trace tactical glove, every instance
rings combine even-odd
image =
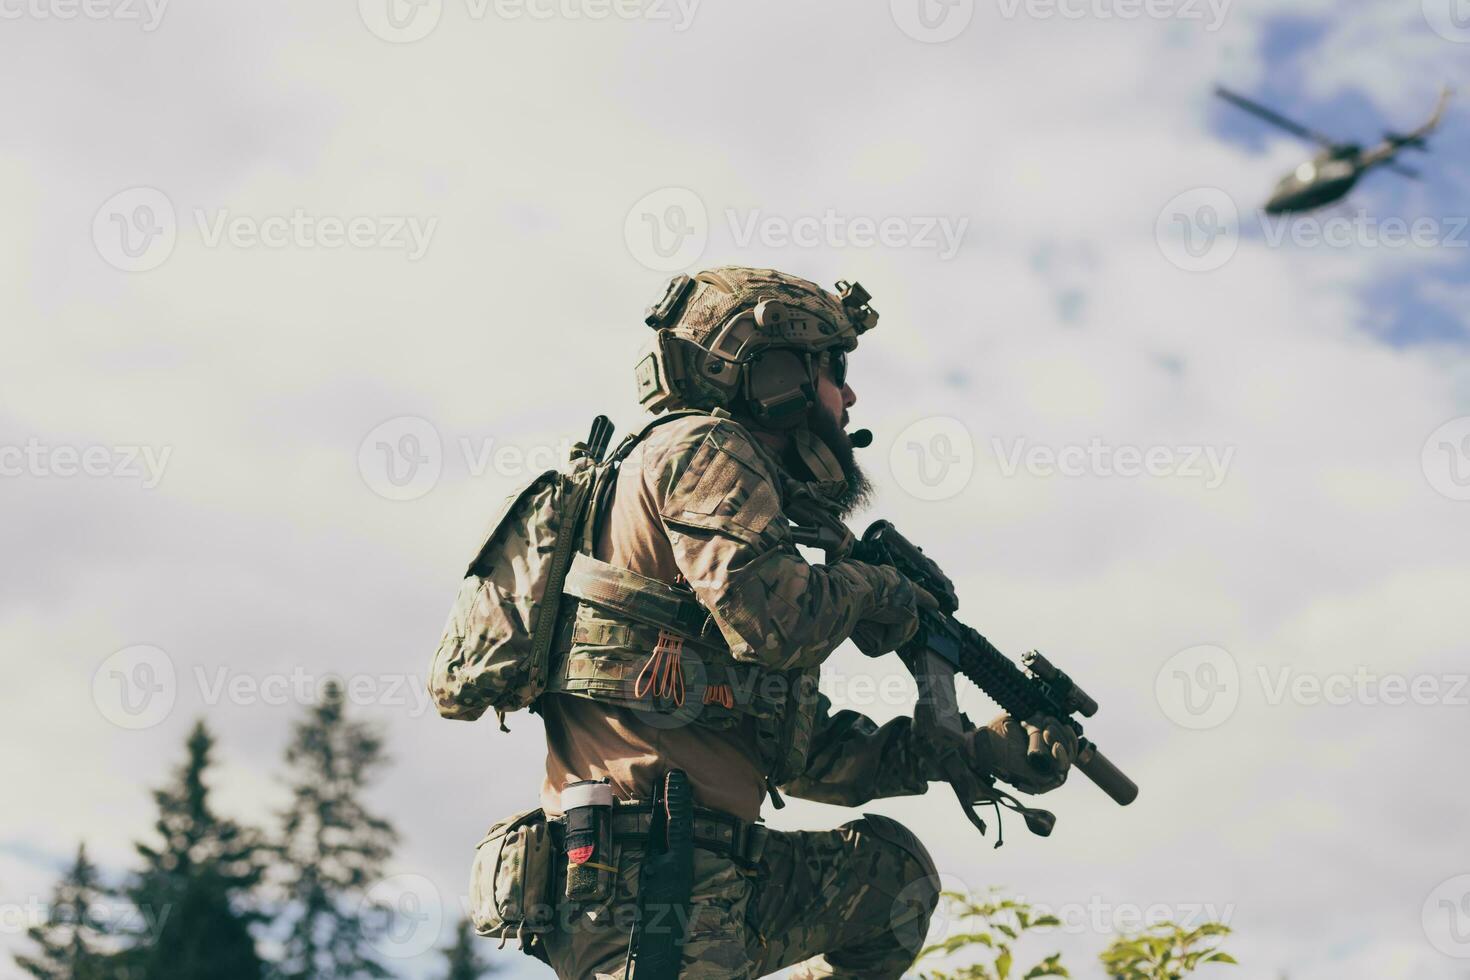
[[[1078,752],[1078,738],[1070,726],[1051,717],[1039,715],[1026,722],[1020,722],[1008,715],[1000,715],[984,727],[965,735],[965,753],[972,770],[981,775],[991,775],[1027,793],[1038,794],[1048,792],[1062,785]]]
[[[892,568],[883,568],[885,572],[892,573],[893,584],[877,609],[858,623],[851,637],[861,652],[870,657],[877,657],[897,649],[913,637],[918,628],[920,609],[936,609],[940,607],[933,595]]]

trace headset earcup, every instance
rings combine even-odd
[[[761,422],[774,428],[790,428],[800,424],[815,401],[810,358],[806,355],[790,349],[775,349],[759,353],[746,367],[745,395],[750,414]]]

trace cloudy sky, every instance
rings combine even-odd
[[[1445,81],[1465,87],[1470,21],[1452,0],[913,0],[783,3],[766,0],[345,0],[337,3],[0,0],[0,79],[10,95],[0,141],[0,259],[5,355],[0,361],[0,479],[5,807],[0,833],[0,939],[7,949],[81,838],[111,874],[127,869],[159,782],[201,714],[220,735],[217,802],[230,815],[265,824],[282,802],[278,761],[306,688],[334,673],[355,683],[360,715],[386,727],[394,760],[372,797],[404,836],[384,889],[433,913],[387,952],[421,977],[459,908],[472,847],[490,821],[534,803],[542,765],[539,721],[442,722],[418,693],[460,570],[495,502],[604,411],[626,429],[637,421],[630,366],[648,334],[640,319],[669,271],[733,262],[865,283],[883,320],[853,360],[854,421],[877,435],[863,457],[881,491],[876,508],[928,547],[958,581],[965,617],[1005,650],[1045,649],[1104,705],[1088,730],[1143,786],[1137,804],[1121,810],[1080,779],[1051,798],[1059,829],[1043,842],[1012,822],[1002,851],[976,836],[944,795],[872,805],[919,830],[953,886],[1002,886],[1061,912],[1069,927],[1026,948],[1038,957],[1059,947],[1082,977],[1111,932],[1150,910],[1229,921],[1240,980],[1445,980],[1470,976],[1470,844],[1465,837],[1470,490],[1470,117],[1453,104],[1419,183],[1374,173],[1343,205],[1295,224],[1263,219],[1255,209],[1310,148],[1211,98],[1216,82],[1249,92],[1343,140],[1418,125]],[[844,648],[829,662],[833,697],[883,720],[906,710],[854,681],[897,669]],[[767,818],[779,828],[833,827],[854,814],[799,802]],[[515,975],[544,975],[507,951]]]

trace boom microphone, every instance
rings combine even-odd
[[[849,434],[849,440],[852,446],[856,448],[865,448],[873,443],[873,433],[867,429],[859,429]]]

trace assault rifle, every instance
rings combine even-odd
[[[974,810],[974,802],[1002,802],[1022,813],[1034,834],[1048,836],[1056,819],[1046,811],[1024,807],[994,787],[993,781],[970,771],[957,754],[959,743],[974,726],[957,708],[955,674],[966,677],[1013,717],[1022,721],[1046,714],[1069,726],[1079,738],[1079,752],[1074,765],[1118,804],[1127,805],[1137,797],[1138,787],[1083,736],[1083,726],[1076,716],[1091,718],[1099,708],[1096,701],[1043,655],[1033,650],[1022,658],[1023,671],[973,628],[954,618],[959,604],[953,583],[937,564],[885,520],[874,522],[851,548],[850,558],[873,564],[890,565],[934,595],[939,609],[921,609],[918,632],[897,652],[919,686],[914,721],[915,731],[936,753],[943,773],[954,789],[969,820],[984,833],[986,827]],[[825,549],[830,556],[842,548],[841,535],[829,527],[792,527],[796,543]],[[1030,754],[1039,758],[1045,755],[1039,732],[1032,732]]]

